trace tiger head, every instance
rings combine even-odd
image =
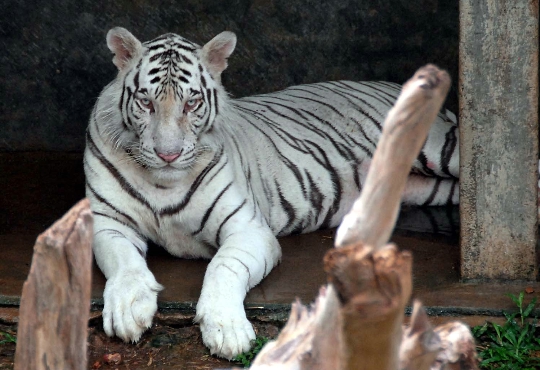
[[[113,62],[119,70],[116,80],[106,88],[102,96],[110,106],[101,113],[104,121],[108,122],[110,138],[118,148],[125,150],[136,162],[158,175],[168,176],[192,167],[209,148],[203,137],[212,129],[216,117],[224,107],[227,95],[222,86],[220,76],[227,66],[227,59],[235,49],[236,37],[232,32],[222,32],[202,47],[175,34],[165,34],[151,41],[142,43],[124,28],[117,27],[110,30],[107,35],[107,45],[114,54]]]

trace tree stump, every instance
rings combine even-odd
[[[84,199],[78,203],[65,215],[37,238],[34,248],[34,254],[29,274],[23,288],[20,306],[20,317],[15,358],[15,370],[66,369],[87,369],[87,328],[90,310],[93,222],[88,200]]]

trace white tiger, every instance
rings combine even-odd
[[[204,342],[212,353],[229,359],[248,349],[255,335],[242,307],[246,292],[261,281],[280,260],[281,252],[276,236],[313,231],[322,227],[336,226],[359,194],[387,112],[401,91],[398,85],[381,82],[327,82],[293,87],[275,93],[230,100],[219,79],[237,42],[232,32],[223,32],[201,47],[175,34],[166,34],[143,44],[124,28],[114,28],[107,34],[107,42],[119,71],[115,80],[105,87],[96,104],[89,123],[84,163],[87,180],[87,192],[95,217],[94,251],[97,262],[107,279],[104,295],[103,319],[105,333],[136,342],[151,323],[157,308],[157,295],[162,288],[148,268],[145,259],[149,239],[176,256],[210,258],[196,312]],[[458,155],[455,117],[449,113],[440,113],[411,174],[404,198],[405,203],[435,205],[457,202]]]

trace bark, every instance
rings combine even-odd
[[[85,199],[77,204],[65,215],[37,238],[34,248],[34,254],[29,274],[23,288],[20,306],[20,312],[15,359],[15,370],[35,369],[87,369],[87,326],[90,310],[93,218],[89,206],[89,201]]]
[[[308,369],[317,370],[338,369],[342,368],[342,361],[341,356],[343,349],[343,341],[341,332],[342,320],[339,301],[334,288],[330,286],[321,288],[319,295],[314,304],[308,308],[297,302],[293,303],[289,320],[281,332],[277,340],[269,343],[265,346],[256,358],[251,368],[253,370],[261,370],[279,367],[281,369]]]
[[[371,248],[352,246],[330,250],[325,257],[325,269],[328,274],[330,282],[335,286],[342,303],[343,325],[342,327],[345,345],[344,357],[345,369],[365,369],[394,370],[398,368],[399,360],[399,350],[402,336],[403,314],[412,290],[412,257],[410,253],[398,251],[394,245],[387,245],[385,248],[372,252]]]

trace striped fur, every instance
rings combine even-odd
[[[337,225],[361,190],[387,112],[400,93],[400,86],[391,83],[339,81],[297,86],[279,92],[231,100],[221,85],[220,76],[236,43],[235,34],[224,32],[202,47],[172,33],[142,44],[125,29],[115,28],[107,36],[108,45],[115,55],[113,61],[119,70],[118,77],[104,89],[96,104],[89,123],[84,164],[87,178],[87,191],[95,217],[94,252],[98,263],[108,280],[104,294],[104,327],[107,334],[135,341],[150,324],[157,307],[157,294],[162,289],[146,266],[145,257],[149,240],[161,245],[175,256],[211,258],[197,307],[197,319],[200,323],[204,341],[213,353],[228,359],[247,349],[255,334],[243,311],[243,300],[247,291],[262,280],[279,261],[281,253],[276,236],[307,232]],[[403,199],[408,204],[437,205],[457,202],[458,140],[455,117],[449,112],[440,114],[414,167]]]

